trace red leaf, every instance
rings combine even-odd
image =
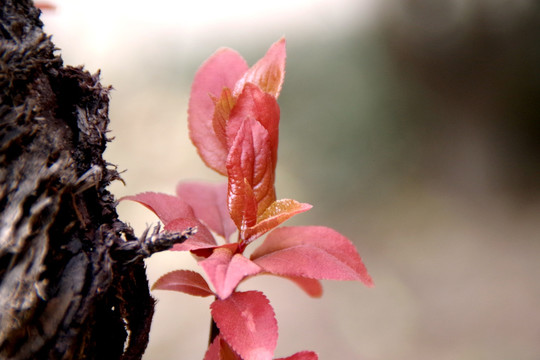
[[[199,264],[205,271],[214,287],[216,293],[219,298],[224,299],[230,296],[242,279],[247,276],[256,274],[261,271],[260,267],[255,264],[241,254],[234,254],[228,247],[220,247],[215,249],[211,256],[199,262]]]
[[[310,297],[317,298],[321,297],[323,292],[322,285],[318,280],[309,278],[293,276],[280,276],[292,281],[308,294]]]
[[[316,353],[311,351],[303,351],[295,354],[289,357],[276,359],[274,360],[318,360],[318,357]]]
[[[212,230],[221,236],[228,240],[231,234],[236,231],[236,227],[229,214],[227,207],[227,183],[214,184],[195,182],[182,182],[177,187],[176,191],[178,196],[191,206],[196,217],[204,222]]]
[[[215,247],[217,245],[214,238],[208,229],[199,221],[195,219],[178,218],[168,223],[164,228],[165,231],[181,231],[189,227],[197,227],[197,232],[182,243],[173,245],[172,250],[179,251],[185,251]]]
[[[247,118],[242,124],[230,149],[227,161],[227,167],[229,179],[228,196],[228,206],[231,217],[239,229],[254,226],[258,215],[262,213],[275,199],[274,180],[274,172],[270,157],[268,133],[262,125],[251,118]],[[250,204],[254,200],[258,207],[256,213],[252,213]]]
[[[296,276],[319,279],[346,280],[360,280],[370,287],[374,284],[354,246],[345,236],[330,228],[319,226],[306,226],[302,227],[281,227],[269,233],[262,245],[256,249],[250,258],[267,272],[281,275]]]
[[[265,233],[275,228],[288,219],[297,214],[307,211],[312,208],[312,205],[305,203],[300,203],[295,200],[289,199],[281,199],[273,202],[263,213],[259,218],[257,224],[244,232],[244,238],[246,241],[246,245]]]
[[[261,292],[255,291],[250,291],[246,292],[235,292],[229,297],[225,299],[219,299],[213,302],[211,306],[211,314],[219,329],[220,333],[233,350],[246,360],[271,360],[277,343],[278,333],[278,328],[274,312],[267,299]]]
[[[234,94],[237,95],[241,92],[246,83],[254,83],[264,91],[277,98],[281,90],[285,74],[286,42],[284,38],[282,38],[271,46],[263,58],[262,58],[245,73],[237,83],[234,89]]]
[[[209,347],[205,355],[204,360],[242,360],[230,347],[222,337],[221,335],[218,335]]]
[[[220,341],[221,339],[221,335],[217,335],[219,336],[215,337],[211,344],[209,346],[205,354],[205,356],[203,360],[221,360],[220,355],[220,350],[221,346]]]
[[[131,196],[126,196],[120,199],[120,201],[125,200],[129,200],[138,202],[146,207],[155,213],[165,226],[171,221],[178,218],[195,218],[194,212],[188,204],[178,197],[162,193],[146,192]]]
[[[247,83],[238,98],[235,106],[230,115],[229,121],[227,125],[227,142],[230,148],[239,130],[245,119],[252,118],[261,124],[267,131],[271,149],[273,170],[276,167],[278,146],[279,131],[280,109],[276,99],[272,96],[264,92],[256,86],[250,83]]]
[[[204,297],[214,295],[214,294],[210,289],[207,283],[199,273],[187,270],[176,270],[168,273],[160,277],[152,286],[152,290],[169,290],[183,292],[191,295]]]
[[[222,143],[224,147],[228,148],[227,142],[226,129],[229,118],[232,110],[235,106],[236,102],[236,98],[232,94],[230,88],[223,88],[222,92],[220,97],[213,99],[215,106],[213,118],[213,128],[215,133],[217,137]]]
[[[216,242],[209,230],[196,218],[193,210],[187,203],[178,197],[161,193],[148,192],[124,197],[119,200],[132,200],[140,203],[155,213],[164,224],[164,231],[183,231],[189,227],[197,227],[197,232],[187,240],[181,244],[176,244],[172,249],[182,251],[215,246]]]
[[[195,76],[191,90],[188,112],[188,122],[190,137],[203,161],[211,168],[226,176],[226,165],[227,149],[223,142],[214,131],[213,119],[215,110],[215,104],[212,98],[219,98],[224,87],[233,89],[235,85],[248,69],[246,62],[238,53],[229,49],[221,49],[214,54],[200,67]]]

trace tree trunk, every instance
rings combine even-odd
[[[0,285],[0,359],[140,359],[146,347],[155,302],[149,293],[143,259],[154,251],[163,250],[186,238],[189,234],[160,235],[156,230],[150,236],[137,239],[130,228],[119,221],[115,208],[116,200],[105,188],[110,182],[120,178],[114,167],[101,158],[107,142],[109,89],[99,84],[99,74],[92,75],[80,68],[64,67],[61,58],[54,54],[54,45],[43,32],[38,10],[28,0],[1,0],[0,19]]]

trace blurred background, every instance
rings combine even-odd
[[[253,65],[279,37],[287,37],[287,77],[279,100],[282,113],[277,187],[278,197],[290,197],[315,205],[313,210],[292,220],[288,224],[318,224],[334,227],[354,241],[377,286],[371,289],[352,282],[324,282],[325,293],[322,299],[310,299],[292,284],[271,277],[248,280],[241,288],[263,290],[275,308],[280,330],[276,358],[306,349],[318,351],[321,359],[415,360],[442,359],[540,359],[540,3],[535,0],[377,0],[171,1],[50,0],[58,7],[41,17],[67,65],[84,65],[91,73],[101,70],[103,84],[112,85],[110,119],[112,141],[104,157],[118,166],[127,185],[116,182],[110,188],[116,197],[150,190],[173,193],[179,180],[224,181],[201,162],[187,135],[186,113],[191,81],[199,65],[221,46],[235,48]],[[155,291],[158,303],[145,359],[203,359],[208,337],[210,299],[194,298],[180,293]],[[147,263],[150,283],[170,270],[198,267],[189,255],[174,252],[154,255]],[[121,203],[118,209],[123,221],[130,223],[138,234],[158,219],[135,203]]]

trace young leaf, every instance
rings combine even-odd
[[[246,83],[254,83],[265,92],[270,94],[276,98],[278,97],[281,90],[285,74],[286,46],[286,42],[284,38],[282,38],[271,46],[263,58],[262,58],[245,73],[237,83],[234,89],[234,94],[237,95],[241,92]]]
[[[277,157],[279,132],[280,108],[275,98],[269,94],[264,92],[254,84],[247,83],[243,89],[236,102],[234,109],[231,111],[226,131],[228,147],[231,147],[240,128],[245,119],[251,118],[257,121],[265,128],[268,133],[268,137],[272,156],[272,168],[275,169],[277,161]]]
[[[204,222],[212,230],[227,240],[231,234],[236,231],[236,227],[229,214],[227,207],[227,183],[214,184],[197,182],[182,182],[177,187],[176,192],[178,196],[191,206],[196,217]]]
[[[353,244],[344,236],[332,229],[320,226],[304,226],[302,227],[284,227],[276,229],[269,234],[261,245],[253,252],[251,259],[267,272],[282,275],[304,277],[318,279],[345,280],[358,280],[369,286],[374,284]]]
[[[226,129],[229,118],[232,110],[235,106],[236,102],[236,98],[232,94],[230,88],[223,88],[222,92],[220,97],[213,99],[215,106],[213,118],[213,128],[215,133],[217,137],[222,143],[224,147],[228,148],[227,142]]]
[[[286,358],[282,358],[276,359],[274,360],[318,360],[318,357],[316,353],[311,351],[303,351]]]
[[[245,230],[244,237],[248,243],[254,240],[260,236],[278,226],[288,219],[297,214],[307,211],[312,208],[312,205],[305,203],[300,203],[295,200],[289,199],[281,199],[273,202],[263,213],[259,218],[257,224],[254,226]]]
[[[228,204],[231,217],[239,229],[244,224],[248,227],[255,225],[256,219],[275,200],[274,173],[267,130],[259,123],[248,117],[243,122],[231,146],[227,160],[227,167],[229,179],[229,185]],[[257,210],[255,214],[245,212],[248,208],[246,202],[246,196],[251,188],[257,204]],[[247,188],[245,183],[250,184]]]
[[[267,299],[261,292],[255,291],[250,291],[246,292],[235,292],[225,299],[218,299],[211,304],[211,314],[219,329],[221,335],[234,351],[240,355],[242,359],[251,360],[271,360],[277,343],[278,333],[278,328],[274,312]]]
[[[199,262],[199,264],[205,271],[214,287],[217,296],[221,299],[229,297],[242,279],[247,276],[256,274],[261,271],[260,267],[255,264],[241,254],[234,254],[228,247],[219,247],[214,250],[211,256]]]
[[[183,292],[191,295],[204,297],[214,295],[214,294],[210,289],[207,283],[199,273],[187,270],[176,270],[168,273],[160,277],[152,286],[152,290],[169,290]]]
[[[214,120],[215,104],[213,100],[221,96],[223,88],[233,89],[236,83],[248,69],[246,62],[238,53],[229,49],[220,49],[213,55],[200,67],[195,76],[191,90],[188,111],[188,124],[190,137],[203,161],[211,168],[226,176],[226,166],[227,148],[214,131]]]

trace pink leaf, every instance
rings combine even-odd
[[[285,74],[286,42],[284,38],[282,38],[271,46],[263,58],[262,58],[245,73],[237,83],[234,89],[234,94],[237,96],[242,90],[246,83],[254,83],[264,91],[277,98],[281,90]]]
[[[172,250],[181,251],[185,251],[215,247],[217,245],[215,239],[205,225],[196,219],[177,218],[171,221],[166,224],[164,230],[167,231],[181,231],[189,227],[197,227],[197,232],[182,243],[173,245]]]
[[[332,229],[320,226],[305,226],[303,227],[283,227],[272,231],[261,245],[252,254],[251,259],[267,272],[282,275],[295,276],[319,279],[346,280],[359,280],[369,286],[374,284],[353,244],[344,236]]]
[[[221,338],[221,335],[217,335],[219,336],[215,337],[211,344],[209,346],[205,354],[205,356],[203,360],[222,360],[220,356],[220,352],[221,346],[220,342]]]
[[[317,298],[321,297],[323,292],[322,285],[318,280],[309,278],[293,276],[281,276],[292,281],[308,294],[310,297]]]
[[[311,351],[303,351],[286,358],[280,358],[275,360],[318,360],[318,357],[316,353]]]
[[[161,193],[146,192],[131,196],[124,197],[120,200],[132,200],[140,203],[155,213],[164,224],[164,231],[183,231],[190,227],[197,227],[197,232],[187,240],[180,244],[176,244],[172,249],[181,251],[207,247],[211,247],[216,245],[215,240],[210,232],[195,216],[193,209],[184,201],[178,197]]]
[[[226,165],[227,149],[223,140],[218,137],[215,132],[213,119],[215,110],[215,104],[212,98],[220,98],[223,88],[233,89],[236,83],[248,69],[246,62],[238,53],[229,49],[221,49],[214,54],[200,67],[195,76],[191,90],[188,112],[188,122],[190,137],[203,161],[211,168],[226,176]]]
[[[224,299],[230,296],[242,279],[247,276],[256,274],[260,272],[261,268],[241,254],[234,254],[228,247],[220,247],[215,249],[211,256],[199,262],[199,264],[205,271],[214,287],[216,293],[219,298]]]
[[[270,157],[268,133],[264,127],[251,118],[247,118],[242,124],[230,149],[227,161],[227,167],[229,179],[228,196],[228,206],[230,214],[237,227],[241,229],[255,225],[257,215],[261,213],[275,200],[274,179],[274,172]],[[253,201],[253,195],[257,206],[257,213],[246,211],[252,208],[248,205]]]
[[[278,328],[274,312],[267,299],[261,292],[255,291],[249,291],[247,292],[235,292],[225,299],[219,299],[213,302],[211,306],[211,314],[219,329],[220,333],[233,350],[246,360],[271,360],[277,343],[278,333]]]
[[[227,125],[227,142],[230,148],[239,130],[245,119],[251,118],[257,121],[265,128],[268,133],[268,139],[270,144],[270,148],[272,156],[272,168],[275,169],[277,161],[277,157],[279,132],[280,108],[275,98],[264,92],[256,86],[250,83],[247,83],[238,98],[234,109],[231,111],[229,121]]]
[[[152,286],[152,290],[169,290],[183,292],[191,295],[204,297],[214,295],[214,294],[210,289],[207,283],[199,273],[187,270],[176,270],[168,273],[160,277]]]
[[[242,360],[230,347],[222,337],[221,335],[218,335],[213,341],[210,345],[205,355],[204,360]]]
[[[300,203],[295,200],[289,199],[281,199],[273,202],[263,213],[259,218],[257,224],[244,232],[244,237],[248,243],[254,240],[260,236],[278,226],[288,219],[297,214],[307,211],[312,208],[312,205],[305,203]]]
[[[188,204],[178,197],[162,193],[146,192],[131,196],[126,196],[120,199],[120,201],[125,200],[129,200],[138,202],[146,207],[155,213],[165,226],[171,221],[178,218],[195,218],[194,212]]]
[[[227,207],[227,183],[214,184],[195,182],[182,182],[177,187],[177,195],[183,200],[191,206],[196,217],[204,222],[212,230],[221,236],[228,240],[229,236],[236,231],[236,227],[229,214]]]

